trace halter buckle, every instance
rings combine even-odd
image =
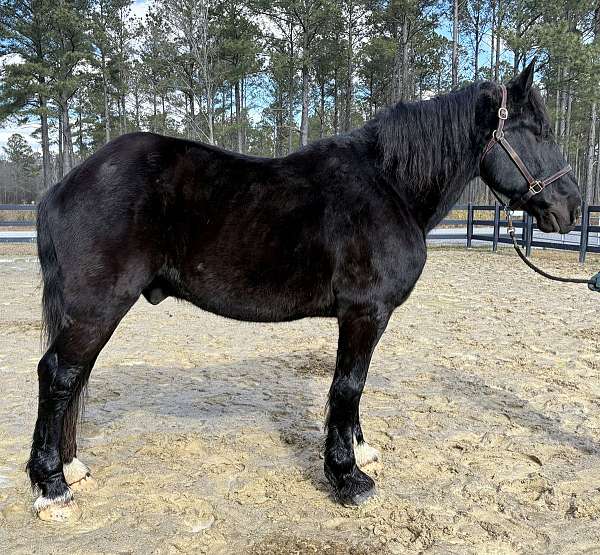
[[[498,118],[501,120],[507,120],[509,115],[508,111],[506,107],[500,107],[498,111]]]
[[[543,184],[540,180],[535,180],[530,186],[530,190],[534,195],[539,193],[544,189],[544,185]]]

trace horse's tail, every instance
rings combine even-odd
[[[63,289],[63,278],[51,232],[50,225],[48,204],[51,197],[51,189],[43,198],[38,205],[36,226],[37,232],[37,246],[38,256],[41,268],[43,282],[42,305],[43,313],[42,332],[48,346],[52,343],[63,328],[65,320],[65,309]]]

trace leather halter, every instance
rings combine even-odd
[[[568,165],[545,180],[538,180],[533,177],[520,157],[505,138],[504,127],[505,122],[508,118],[509,114],[507,107],[507,90],[505,85],[500,85],[501,95],[501,105],[498,111],[498,115],[499,121],[497,129],[493,131],[492,138],[484,149],[481,159],[481,162],[497,143],[502,147],[519,170],[529,185],[529,189],[518,199],[509,203],[508,208],[511,210],[519,209],[529,200],[535,195],[540,193],[542,190],[568,173],[573,169]],[[496,192],[490,187],[494,193]]]
[[[580,283],[587,284],[590,290],[600,292],[600,272],[590,279],[574,278],[567,278],[550,274],[542,270],[532,263],[521,250],[517,242],[514,225],[512,219],[512,210],[522,207],[530,198],[539,193],[546,187],[571,171],[572,171],[570,164],[545,180],[536,180],[530,173],[522,160],[506,139],[504,133],[504,125],[509,115],[507,108],[507,90],[504,85],[500,85],[501,93],[501,105],[498,111],[499,125],[493,133],[492,138],[485,148],[481,158],[481,162],[496,144],[500,144],[517,167],[529,185],[529,190],[518,199],[506,205],[491,186],[490,189],[500,202],[507,216],[507,231],[512,241],[514,249],[526,265],[539,274],[551,280],[567,283]]]

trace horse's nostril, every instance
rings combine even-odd
[[[578,220],[581,216],[582,211],[580,206],[577,206],[574,211],[572,221],[574,222]]]

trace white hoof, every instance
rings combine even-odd
[[[78,459],[74,458],[71,463],[63,465],[63,472],[65,479],[71,490],[80,492],[81,491],[91,491],[97,489],[97,483],[91,475],[88,467]]]
[[[375,448],[371,446],[366,442],[358,443],[354,439],[354,451],[355,459],[357,466],[362,467],[368,464],[380,460],[380,452]]]
[[[81,512],[71,493],[71,491],[58,498],[51,499],[41,496],[34,503],[34,510],[37,515],[42,521],[51,522],[67,522],[77,520],[80,516]]]

